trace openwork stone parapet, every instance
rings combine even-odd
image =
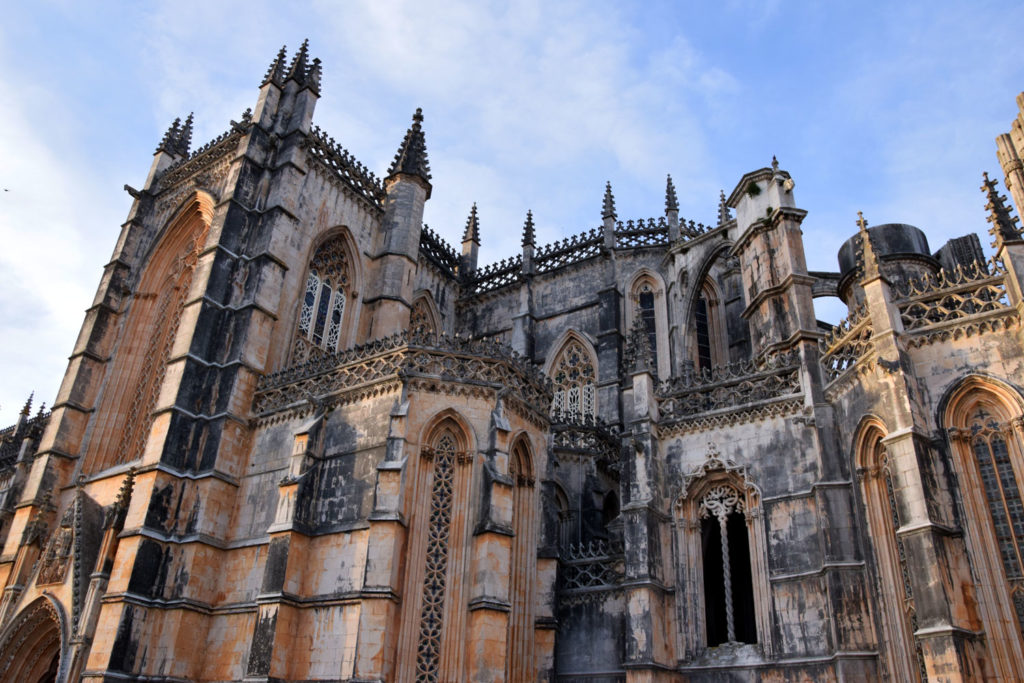
[[[662,383],[658,388],[659,409],[664,419],[669,421],[721,410],[730,410],[750,404],[790,397],[800,393],[799,360],[795,353],[789,352],[744,362],[724,365],[702,373],[688,373]]]
[[[955,320],[961,320],[977,315],[1010,308],[1005,282],[1006,268],[998,259],[993,258],[984,263],[976,262],[969,267],[958,266],[952,271],[940,270],[936,275],[910,281],[898,293],[897,304],[904,327],[908,331],[914,331]]]
[[[280,372],[262,377],[258,384],[252,411],[254,417],[263,417],[298,403],[335,397],[379,383],[422,378],[489,387],[498,390],[507,389],[521,402],[537,414],[546,415],[551,399],[550,381],[535,369],[531,362],[508,347],[494,341],[468,339],[443,335],[410,335],[401,333],[335,354],[326,354]]]
[[[236,150],[239,141],[252,125],[249,118],[243,116],[244,124],[223,133],[204,145],[198,148],[186,158],[174,163],[163,172],[157,184],[157,191],[166,190],[191,177],[199,175]]]
[[[568,416],[556,411],[551,414],[551,428],[554,448],[559,451],[606,458],[614,462],[618,460],[618,441],[616,432],[601,420],[591,416]]]
[[[873,330],[866,306],[862,305],[831,330],[820,342],[821,365],[827,381],[834,381],[852,367],[873,348],[872,340]]]
[[[332,179],[339,180],[349,189],[377,209],[382,209],[385,192],[382,182],[349,152],[318,127],[314,125],[309,135],[304,139],[303,144],[310,158],[327,171]]]

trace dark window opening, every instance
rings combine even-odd
[[[733,512],[727,516],[726,529],[728,540],[730,599],[733,612],[735,642],[754,644],[757,640],[749,545],[745,519],[741,513]],[[707,643],[710,648],[729,642],[728,631],[726,584],[727,579],[723,564],[721,525],[716,517],[702,519],[702,545]]]
[[[695,323],[698,357],[698,366],[700,370],[710,370],[712,366],[711,345],[708,315],[707,303],[703,295],[698,297],[696,302],[695,319]]]
[[[653,358],[657,356],[657,342],[656,327],[654,305],[654,296],[653,291],[642,291],[639,295],[639,302],[640,314],[644,323],[648,337],[648,341]]]

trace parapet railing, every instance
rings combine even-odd
[[[340,180],[354,192],[378,208],[382,208],[385,193],[382,182],[371,171],[344,148],[317,126],[313,125],[310,133],[305,139],[304,143],[308,153],[330,172],[336,179]]]
[[[560,590],[565,591],[610,587],[621,583],[624,574],[623,551],[621,545],[602,540],[596,540],[583,544],[572,544],[560,549]]]
[[[872,338],[873,330],[866,306],[864,304],[831,329],[819,343],[821,366],[827,382],[832,382],[856,364],[858,360],[873,348]]]
[[[421,231],[420,244],[420,254],[424,256],[444,273],[453,278],[457,277],[459,269],[459,257],[453,248],[449,245],[436,233],[424,224]]]
[[[444,335],[400,333],[341,352],[319,356],[293,367],[259,378],[251,412],[256,417],[266,416],[303,401],[316,400],[382,381],[420,376],[459,381],[468,381],[509,388],[516,399],[522,401],[539,415],[547,416],[552,394],[550,380],[540,373],[530,361],[510,348],[495,341],[463,338]]]
[[[734,408],[763,401],[788,397],[801,394],[799,356],[794,352],[786,352],[752,360],[724,365],[700,372],[689,372],[661,383],[658,388],[659,410],[662,416],[670,420],[678,419],[712,411]]]
[[[940,270],[936,275],[910,281],[897,292],[896,301],[904,328],[907,332],[921,330],[952,321],[960,320],[981,314],[1011,308],[1005,284],[1006,268],[1001,261],[994,257],[984,262],[975,262],[969,267],[958,265],[952,271]]]

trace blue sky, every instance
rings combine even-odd
[[[743,173],[767,165],[774,153],[796,181],[796,203],[810,212],[803,226],[810,269],[834,270],[838,246],[853,233],[858,209],[871,223],[908,222],[926,230],[933,250],[951,237],[979,231],[988,246],[980,183],[984,169],[999,177],[993,142],[1017,114],[1014,98],[1024,87],[1024,55],[1016,28],[1024,24],[1024,4],[1009,2],[829,3],[725,2],[486,2],[476,1],[214,2],[163,3],[8,2],[0,32],[0,86],[5,94],[0,120],[0,424],[11,424],[29,391],[52,403],[83,317],[131,202],[122,185],[142,186],[155,146],[174,117],[196,112],[195,146],[215,137],[256,100],[258,83],[282,43],[292,50],[306,37],[325,70],[315,121],[366,164],[383,176],[416,107],[422,107],[435,187],[424,220],[456,245],[471,204],[478,202],[485,263],[517,253],[525,211],[532,208],[542,244],[598,225],[604,183],[611,180],[620,219],[661,215],[666,172],[673,174],[684,218],[713,222],[720,188],[729,193]],[[818,316],[835,322],[841,311],[829,305]]]

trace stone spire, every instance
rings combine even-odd
[[[720,199],[718,207],[718,225],[722,225],[732,219],[725,195],[724,190],[720,190]]]
[[[535,246],[535,229],[532,215],[532,211],[528,210],[525,223],[524,224],[522,236],[522,246],[528,246],[532,247]]]
[[[26,402],[21,411],[21,415],[27,418],[31,412],[31,408],[34,397],[34,392],[32,392],[26,401]]]
[[[285,64],[287,53],[287,47],[283,45],[275,58],[271,63],[266,73],[260,87],[270,83],[282,84],[285,78],[286,70]]]
[[[287,74],[286,80],[295,80],[301,85],[305,85],[305,79],[308,68],[308,50],[309,44],[307,38],[303,42],[293,58]]]
[[[427,199],[430,195],[429,184],[431,177],[424,134],[422,128],[423,117],[421,108],[417,108],[413,118],[413,124],[408,130],[389,170],[389,178],[401,174],[417,176],[428,184]]]
[[[183,157],[188,155],[192,134],[193,115],[191,112],[183,125],[180,118],[176,118],[166,132],[156,150],[157,154],[164,152],[176,156]]]
[[[870,235],[867,229],[867,222],[864,218],[862,212],[858,210],[858,219],[857,223],[861,240],[862,281],[864,281],[878,277],[880,273],[877,258],[873,248]]]
[[[609,219],[613,220],[617,219],[614,199],[610,182],[607,182],[603,200],[602,213],[602,218],[606,220]]]
[[[1005,242],[1021,241],[1021,232],[1017,226],[1018,218],[1012,214],[1005,204],[1006,199],[1005,195],[1000,195],[996,189],[997,181],[989,179],[987,171],[983,175],[984,180],[981,189],[986,195],[987,203],[985,207],[989,212],[987,220],[991,225],[988,232],[996,239],[992,245],[996,250],[1000,249]]]
[[[679,208],[676,191],[670,174],[667,177],[665,205],[666,213],[674,211],[678,212]]]
[[[471,209],[462,238],[463,244],[472,241],[478,245],[480,244],[479,223],[476,203],[474,202]]]

